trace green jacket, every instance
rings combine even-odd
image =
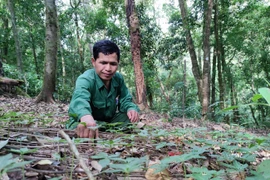
[[[109,122],[113,117],[117,111],[123,112],[127,112],[130,110],[136,110],[138,113],[139,111],[138,107],[132,101],[132,97],[127,88],[124,82],[123,76],[120,73],[116,72],[111,81],[110,91],[108,92],[104,84],[96,73],[94,68],[86,71],[81,75],[77,78],[76,85],[70,104],[69,109],[70,122],[67,124],[67,128],[75,128],[73,126],[74,122],[79,122],[80,118],[85,115],[92,115],[95,120]]]

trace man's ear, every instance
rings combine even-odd
[[[96,62],[94,58],[91,58],[91,61],[94,68],[95,66],[95,62]]]

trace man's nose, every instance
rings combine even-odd
[[[111,70],[111,66],[112,65],[108,64],[105,66],[105,70],[110,71]]]

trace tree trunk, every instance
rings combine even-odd
[[[33,58],[34,56],[35,70],[37,75],[41,74],[39,73],[38,62],[37,58],[36,49],[35,40],[32,33],[32,28],[30,28],[30,36],[32,48]]]
[[[14,38],[16,49],[17,66],[20,73],[22,75],[23,72],[22,55],[20,43],[18,32],[16,24],[16,19],[14,7],[14,1],[10,0],[8,0],[8,8],[10,12],[12,25],[12,30]]]
[[[80,0],[76,3],[75,1],[73,6],[72,0],[71,2],[70,0],[70,4],[73,9],[74,15],[74,20],[76,28],[77,45],[78,46],[77,48],[79,49],[77,49],[80,59],[79,57],[80,61],[80,72],[83,73],[85,69],[84,68],[84,57],[83,52],[84,54],[83,48],[81,44],[81,41],[79,29],[80,29],[79,26],[78,13],[77,13],[79,5],[80,5],[81,1]]]
[[[45,0],[46,12],[46,29],[45,50],[45,63],[44,74],[43,87],[41,92],[38,96],[36,100],[36,102],[43,101],[50,103],[54,103],[53,92],[55,91],[56,73],[57,56],[58,42],[58,31],[57,14],[55,2],[55,0]]]
[[[194,76],[196,80],[198,91],[198,95],[202,108],[202,120],[205,120],[207,115],[208,111],[210,92],[210,84],[209,86],[210,80],[210,45],[209,41],[210,35],[210,29],[212,10],[213,4],[212,0],[208,0],[208,2],[204,17],[204,22],[203,43],[203,69],[202,74],[199,67],[193,42],[191,35],[187,18],[187,8],[186,1],[184,0],[179,0],[179,4],[182,18],[183,22],[183,27],[185,31],[186,35],[186,39],[192,63],[192,69]]]
[[[212,95],[211,99],[211,103],[213,106],[212,105],[211,111],[212,117],[214,120],[215,116],[215,106],[213,104],[216,102],[216,75],[217,63],[217,59],[220,53],[219,52],[219,35],[218,14],[218,0],[216,0],[214,6],[214,29],[215,41],[213,57],[212,68],[212,91],[211,95]]]
[[[202,104],[202,91],[201,93],[202,85],[202,77],[200,68],[197,61],[197,58],[193,41],[189,27],[187,16],[187,12],[186,1],[184,0],[179,0],[179,4],[182,18],[183,22],[183,27],[185,31],[187,44],[192,64],[192,71],[196,81],[198,91],[198,95],[200,103]]]
[[[132,58],[134,66],[135,77],[136,91],[136,102],[141,110],[148,109],[147,99],[146,92],[146,88],[143,71],[142,66],[140,50],[141,43],[139,27],[139,20],[137,15],[135,11],[135,4],[134,0],[126,0],[126,13],[127,23],[129,30],[131,45]]]
[[[183,84],[182,100],[182,108],[183,116],[181,117],[185,118],[185,111],[186,97],[186,60],[184,57],[183,62],[183,82],[184,86]]]
[[[0,77],[3,77],[4,75],[4,70],[1,58],[0,59]]]
[[[3,59],[4,58],[8,55],[8,51],[9,39],[8,37],[10,36],[9,33],[9,22],[7,17],[5,16],[3,16],[1,17],[3,22],[2,25],[2,30],[4,34],[3,33],[3,37],[6,37],[2,39],[3,42],[2,49],[0,57],[1,58]]]
[[[211,32],[210,31],[211,19],[213,3],[212,0],[208,0],[207,9],[205,12],[204,23],[203,42],[204,59],[203,62],[204,62],[203,67],[203,88],[202,90],[203,96],[202,111],[203,119],[205,119],[208,112],[209,103],[210,99],[210,56],[210,36]]]

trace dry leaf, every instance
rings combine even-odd
[[[139,122],[138,123],[136,127],[140,129],[144,127],[145,125],[145,123]]]
[[[154,169],[150,167],[154,164],[157,164],[161,162],[158,160],[154,161],[149,161],[149,167],[145,175],[145,178],[148,180],[169,180],[171,179],[171,175],[169,171],[166,169],[161,172],[157,173],[155,173],[155,169]]]
[[[27,177],[33,177],[38,176],[39,173],[35,172],[33,172],[29,171],[31,172],[26,172],[25,175]]]
[[[10,179],[6,173],[4,173],[4,175],[3,173],[1,177],[0,175],[0,179],[3,180],[9,180]]]
[[[45,160],[41,160],[36,163],[36,164],[43,165],[51,165],[53,162],[47,159],[43,159]]]
[[[220,125],[214,125],[212,128],[213,130],[220,131],[224,132],[226,130]]]
[[[96,161],[91,161],[91,166],[99,172],[101,172],[102,168],[102,166]]]

